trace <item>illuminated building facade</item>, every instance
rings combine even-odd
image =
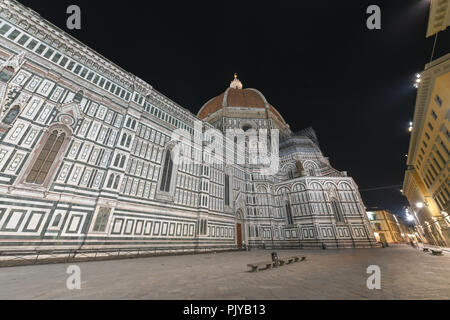
[[[450,107],[450,53],[426,65],[425,69],[418,77],[418,90],[407,163],[408,168],[405,174],[403,191],[411,205],[411,213],[417,222],[418,231],[432,244],[446,246],[450,246],[450,219],[449,215],[450,195],[449,161],[450,155],[450,127],[449,123]]]
[[[311,129],[294,134],[278,112],[256,89],[243,89],[237,76],[225,93],[207,103],[196,116],[154,89],[151,85],[123,70],[44,20],[37,14],[14,1],[0,2],[0,245],[2,250],[67,249],[97,249],[140,248],[163,252],[237,249],[243,246],[304,247],[371,247],[375,242],[356,183],[345,173],[334,169],[319,148],[317,138]],[[280,130],[279,144],[280,170],[273,176],[261,176],[253,166],[245,164],[211,164],[205,160],[209,130],[224,132],[226,128]],[[171,156],[178,142],[171,139],[175,130],[184,130],[185,136],[194,136],[191,156],[195,163],[175,162]],[[249,145],[245,149],[236,156],[247,158]]]
[[[373,211],[367,211],[368,218],[374,232],[374,235],[378,242],[392,244],[405,243],[408,236],[407,227],[401,224],[395,215],[387,210],[377,210]]]

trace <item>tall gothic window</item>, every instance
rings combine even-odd
[[[124,146],[126,142],[127,135],[124,133],[123,133],[120,144],[122,146]]]
[[[286,214],[287,220],[289,225],[293,225],[294,223],[292,215],[291,207],[289,203],[287,202],[285,205],[286,210]]]
[[[120,180],[120,176],[121,175],[112,173],[109,177],[108,180],[106,187],[108,188],[117,189],[119,185]]]
[[[117,154],[114,162],[114,166],[117,167],[119,166],[120,156],[120,154]]]
[[[333,211],[337,222],[344,222],[344,219],[341,208],[339,204],[336,200],[332,200],[331,204],[332,206]]]
[[[113,189],[117,189],[119,185],[120,179],[120,175],[117,175],[115,178]]]
[[[31,170],[26,179],[27,183],[39,184],[43,184],[55,160],[57,155],[60,150],[66,136],[66,134],[57,130],[53,130],[48,137],[46,142],[35,162]]]
[[[230,205],[230,179],[228,174],[225,174],[225,205],[228,206]]]
[[[123,168],[125,164],[126,158],[125,154],[124,156],[122,156],[120,163],[120,168]]]
[[[115,175],[113,174],[112,173],[109,177],[107,185],[107,188],[111,188],[112,187]]]
[[[14,120],[15,120],[18,115],[20,111],[20,107],[18,106],[14,106],[14,107],[10,109],[5,117],[4,116],[3,123],[4,123],[8,125],[12,124]]]
[[[110,213],[110,208],[102,207],[101,207],[97,215],[95,223],[92,231],[103,232],[107,229],[106,228]]]
[[[160,188],[161,191],[168,192],[170,191],[171,177],[172,177],[173,163],[171,156],[171,152],[172,151],[168,150],[166,152],[162,177]]]

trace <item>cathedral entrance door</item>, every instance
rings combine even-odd
[[[238,248],[242,248],[242,227],[240,223],[237,223],[236,226],[236,239]]]

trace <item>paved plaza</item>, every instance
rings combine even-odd
[[[307,260],[278,268],[254,273],[248,272],[247,263],[270,259],[271,250],[258,250],[247,252],[233,252],[178,256],[173,256],[77,263],[81,270],[81,290],[69,290],[66,285],[68,264],[56,264],[0,268],[0,299],[450,299],[450,253],[446,252],[443,256],[434,256],[406,246],[374,249],[320,250],[300,250],[278,251],[279,256],[294,255],[306,256]],[[366,281],[369,276],[366,272],[368,265],[378,265],[381,269],[381,290],[367,290]]]

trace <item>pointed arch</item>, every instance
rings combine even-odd
[[[285,174],[284,175],[288,177],[288,179],[294,179],[294,174],[297,168],[296,168],[295,164],[291,163],[288,163],[283,166],[281,171]]]
[[[304,169],[310,177],[311,176],[316,176],[318,168],[318,166],[315,161],[309,160],[308,160],[303,163],[303,165]]]
[[[278,195],[289,194],[291,191],[288,186],[283,186],[279,187],[276,191],[277,196]]]
[[[63,125],[58,124],[50,127],[44,135],[31,163],[30,168],[25,174],[25,182],[28,183],[38,185],[42,185],[46,184],[54,174],[57,166],[61,159],[63,153],[66,148],[72,132],[69,128]]]
[[[302,183],[297,183],[293,186],[292,190],[293,188],[293,191],[304,191],[306,190],[306,186]]]
[[[257,185],[256,189],[258,193],[267,193],[268,191],[266,186],[264,185]]]

